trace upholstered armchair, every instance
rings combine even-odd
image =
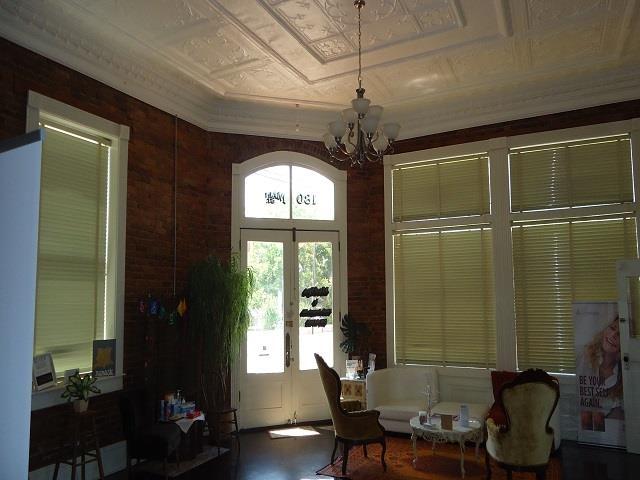
[[[549,423],[559,399],[559,389],[557,381],[542,370],[528,370],[521,373],[513,380],[502,387],[496,402],[503,409],[505,416],[501,421],[488,416],[486,423],[487,432],[486,451],[487,480],[491,478],[491,458],[495,459],[499,466],[507,470],[507,478],[511,479],[511,471],[535,471],[537,479],[544,479],[554,439],[554,432]]]
[[[386,472],[385,454],[386,450],[385,433],[384,429],[378,420],[379,412],[372,410],[346,412],[340,404],[341,382],[337,373],[329,367],[320,355],[314,353],[319,372],[328,402],[335,431],[334,447],[331,458],[331,463],[334,464],[338,443],[342,443],[343,449],[342,473],[346,475],[349,451],[352,446],[363,445],[363,453],[367,456],[366,444],[377,443],[382,444],[381,463]]]

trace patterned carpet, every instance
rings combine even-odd
[[[431,452],[431,445],[419,440],[418,447],[418,460],[414,469],[411,443],[409,439],[396,437],[387,437],[387,451],[386,455],[387,471],[383,471],[380,461],[381,446],[377,445],[368,446],[368,458],[364,458],[361,447],[353,448],[350,453],[348,463],[347,476],[342,476],[341,471],[341,458],[337,459],[334,465],[328,465],[319,470],[316,474],[337,478],[344,478],[352,480],[432,480],[461,479],[459,446],[451,444],[442,444],[436,445],[435,456]],[[484,451],[481,447],[477,460],[475,456],[475,448],[469,445],[465,454],[465,467],[466,473],[465,480],[484,480],[486,476],[484,461]],[[546,476],[546,480],[560,480],[562,476],[562,468],[560,462],[557,458],[552,458]],[[507,478],[506,473],[493,462],[492,467],[492,479],[501,480]],[[513,480],[535,479],[535,473],[514,473]]]

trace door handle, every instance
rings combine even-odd
[[[291,343],[290,336],[289,332],[287,332],[285,338],[285,364],[287,368],[290,367],[291,360],[290,355]]]

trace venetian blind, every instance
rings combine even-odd
[[[572,318],[572,301],[613,301],[617,300],[616,279],[616,260],[637,257],[636,246],[635,220],[629,217],[566,221],[540,222],[536,224],[523,224],[512,227],[518,369],[523,370],[529,368],[540,368],[555,372],[575,372],[574,340]]]
[[[57,373],[73,368],[90,369],[92,361],[92,341],[103,336],[105,293],[109,149],[108,141],[52,126],[46,126],[46,135],[43,144],[36,311],[35,338],[35,353],[51,352]]]
[[[486,227],[452,230],[441,229],[418,233],[398,233],[393,236],[394,248],[394,275],[396,359],[398,363],[495,367],[495,328],[491,230]]]
[[[396,166],[392,170],[393,199],[392,204],[394,222],[484,214],[489,212],[488,155],[478,154],[407,165]]]
[[[614,136],[578,141],[515,149],[510,152],[511,194],[511,206],[513,212],[591,205],[612,204],[633,201],[633,194],[631,178],[630,144],[629,135]]]

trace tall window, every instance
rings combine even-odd
[[[393,232],[393,275],[396,361],[400,363],[476,366],[491,367],[496,362],[492,249],[492,235],[490,225],[488,158],[486,153],[393,166],[391,171],[393,194],[392,204]]]
[[[633,148],[631,144],[634,133],[620,133],[625,126],[620,123],[506,138],[392,156],[386,173],[388,240],[387,254],[393,269],[387,273],[395,363],[490,367],[517,369],[539,368],[558,373],[574,373],[575,361],[572,303],[588,301],[613,301],[617,300],[616,260],[637,258],[637,199],[634,190]],[[487,148],[489,153],[452,157],[455,153]]]
[[[57,371],[73,368],[87,370],[91,368],[92,340],[104,338],[107,257],[108,177],[111,142],[63,127],[44,123],[45,137],[43,145],[40,222],[39,231],[38,272],[35,335],[35,353],[52,352]]]
[[[67,369],[92,370],[93,339],[116,339],[116,375],[122,374],[124,265],[126,170],[129,129],[33,92],[29,92],[27,115],[28,129],[42,128],[45,132],[42,149],[42,163],[34,353],[51,352],[58,377]],[[122,387],[121,376],[102,383],[101,390],[106,393]],[[33,408],[41,408],[54,404],[59,398],[38,395]]]
[[[575,368],[574,340],[571,308],[574,301],[613,300],[617,299],[615,266],[618,259],[636,257],[636,228],[634,215],[630,142],[627,135],[512,149],[510,153],[512,227],[518,369],[542,368],[556,372],[573,372]]]

